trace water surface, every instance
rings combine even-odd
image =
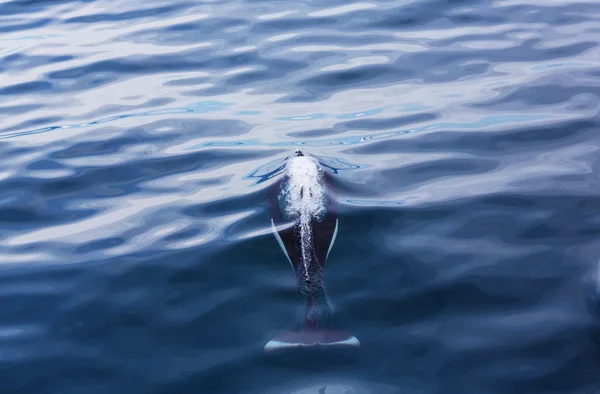
[[[2,393],[370,393],[477,394],[600,393],[599,176],[600,4],[593,0],[387,1],[127,1],[0,1],[0,388]],[[261,346],[294,323],[302,302],[296,297],[293,273],[273,237],[265,197],[288,153],[298,148],[317,156],[334,171],[340,194],[340,229],[327,266],[327,287],[339,317],[363,343],[359,351],[304,352],[266,358]]]

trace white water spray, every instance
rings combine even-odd
[[[311,250],[313,235],[311,229],[311,219],[317,220],[325,208],[324,206],[325,190],[322,181],[322,171],[315,159],[305,156],[298,156],[290,159],[287,164],[286,169],[286,173],[288,181],[286,187],[282,192],[285,199],[286,215],[299,220],[302,253],[305,279],[308,279],[308,268],[311,262]]]

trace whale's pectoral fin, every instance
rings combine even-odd
[[[291,259],[288,253],[285,245],[281,237],[278,232],[277,228],[273,219],[271,219],[272,232],[285,256],[292,267],[293,269],[293,264]]]
[[[265,352],[270,352],[287,349],[296,348],[307,348],[319,346],[326,347],[359,347],[360,343],[356,337],[342,331],[316,330],[309,330],[307,331],[300,331],[286,332],[268,342],[264,348]]]

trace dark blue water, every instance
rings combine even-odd
[[[75,393],[295,393],[518,394],[600,392],[600,116],[600,4],[595,0],[508,0],[486,1],[402,0],[353,2],[331,1],[56,1],[0,0],[0,393]],[[362,341],[360,350],[305,351],[266,356],[262,348],[269,339],[293,325],[302,307],[292,273],[271,232],[265,194],[284,158],[299,146],[333,168],[340,195],[340,229],[326,269],[327,287],[339,319]]]

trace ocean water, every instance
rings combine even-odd
[[[595,0],[538,0],[240,1],[139,1],[1,0],[0,11],[0,394],[209,393],[600,394],[600,93],[600,3]],[[292,326],[302,308],[292,271],[271,232],[266,196],[287,156],[297,148],[318,157],[333,172],[339,195],[339,231],[326,268],[326,286],[338,317],[362,343],[356,350],[318,350],[265,355],[262,348],[269,339]]]

